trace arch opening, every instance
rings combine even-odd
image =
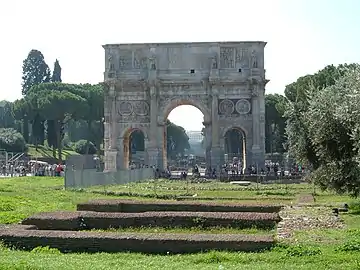
[[[241,168],[241,173],[244,173],[244,169],[246,169],[246,138],[245,131],[238,127],[234,127],[227,130],[224,136],[224,142],[225,162],[228,164],[236,167],[240,170]]]
[[[199,169],[205,167],[205,148],[206,144],[205,133],[205,128],[203,124],[205,116],[201,108],[190,102],[183,101],[172,104],[165,113],[165,122],[163,138],[164,145],[163,146],[163,158],[165,167],[174,172],[187,171],[197,165]]]
[[[144,132],[140,129],[134,128],[130,128],[125,134],[123,138],[124,138],[123,144],[124,150],[124,168],[138,168],[144,165],[145,163],[145,136]]]

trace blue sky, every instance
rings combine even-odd
[[[104,53],[101,45],[109,43],[193,41],[263,40],[268,42],[265,53],[265,64],[270,82],[267,86],[266,93],[282,93],[285,86],[303,75],[315,72],[329,64],[360,62],[360,1],[352,0],[337,1],[333,0],[258,0],[246,1],[236,0],[208,1],[202,0],[162,1],[158,0],[128,1],[104,0],[100,1],[68,0],[59,1],[49,0],[13,0],[0,2],[0,66],[1,82],[0,99],[14,100],[21,97],[21,69],[23,60],[31,49],[37,49],[43,52],[47,62],[52,69],[54,58],[58,58],[63,70],[63,81],[71,83],[97,83],[103,79],[104,61]],[[170,120],[190,130],[201,130],[202,115],[197,109],[178,107],[169,116]]]

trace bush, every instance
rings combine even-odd
[[[4,150],[8,152],[23,152],[27,150],[27,148],[25,140],[21,133],[20,133],[14,129],[10,128],[0,128],[0,149]]]
[[[96,154],[97,150],[97,149],[94,144],[90,141],[89,142],[86,140],[80,140],[75,143],[74,148],[75,151],[80,154],[86,154],[87,147],[88,147],[88,152],[87,154]]]

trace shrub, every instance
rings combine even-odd
[[[345,243],[339,246],[336,250],[339,251],[349,252],[350,251],[360,251],[360,240],[354,240]]]
[[[86,154],[87,146],[88,148],[88,154],[96,154],[97,150],[97,149],[94,144],[90,141],[89,142],[86,140],[80,140],[75,143],[74,148],[75,151],[80,154]]]
[[[20,133],[14,129],[10,128],[0,128],[0,149],[4,150],[8,152],[23,152],[27,150],[27,148],[25,140],[21,133]]]

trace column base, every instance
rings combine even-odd
[[[104,172],[110,172],[117,171],[117,150],[107,150],[105,151],[104,162]]]
[[[148,163],[147,165],[151,166],[155,166],[156,168],[163,169],[164,163],[163,158],[163,154],[161,150],[157,148],[150,148],[146,150],[147,153]]]
[[[261,169],[265,169],[265,152],[259,147],[254,146],[253,148],[252,146],[251,160],[251,164],[247,164],[250,165],[257,167],[259,170],[260,171]]]
[[[216,168],[219,171],[221,167],[224,163],[224,150],[222,149],[218,146],[214,147],[212,147],[210,152],[211,154],[211,166],[212,168]]]

